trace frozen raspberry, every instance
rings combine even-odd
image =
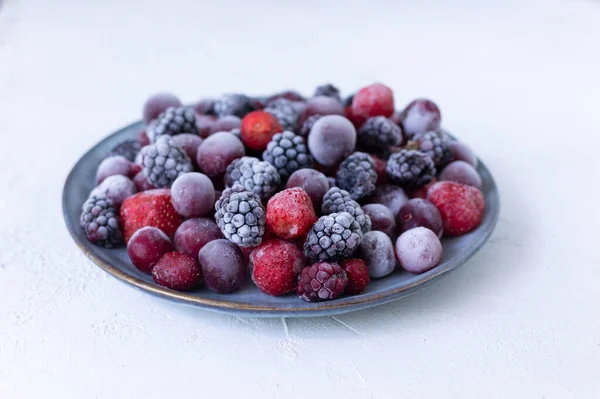
[[[136,231],[130,239],[127,245],[127,252],[134,266],[141,271],[147,273],[151,273],[152,269],[165,254],[174,250],[172,242],[166,234],[161,230],[155,227],[148,226]]]
[[[375,83],[359,90],[353,98],[351,108],[352,116],[357,123],[361,125],[368,119],[371,117],[378,116],[390,117],[394,112],[394,102],[392,89],[380,83]]]
[[[204,218],[194,218],[187,220],[181,224],[175,233],[174,240],[175,247],[177,251],[188,254],[196,259],[201,248],[209,242],[214,240],[224,238],[216,223],[210,219]]]
[[[485,206],[484,196],[480,190],[474,187],[454,182],[444,181],[434,184],[428,191],[428,200],[434,204],[440,212],[443,222],[445,235],[454,236],[464,234],[471,231],[477,227],[481,222]]]
[[[115,156],[109,156],[102,161],[98,167],[96,175],[96,184],[98,185],[104,181],[107,177],[115,175],[123,175],[132,178],[141,170],[140,166],[130,161],[126,158],[122,156],[117,155]]]
[[[185,218],[199,217],[207,215],[213,208],[215,201],[215,191],[212,182],[206,175],[199,173],[187,173],[177,178],[174,182],[171,188],[172,203],[176,211]]]
[[[347,272],[336,263],[319,262],[303,269],[298,279],[297,293],[301,299],[310,302],[329,300],[335,299],[343,294],[348,282]]]
[[[215,121],[210,127],[209,134],[213,134],[219,132],[228,132],[234,129],[241,127],[241,120],[238,116],[232,115],[228,115],[220,118]]]
[[[289,240],[303,236],[309,231],[312,224],[316,222],[317,218],[309,196],[302,188],[290,188],[282,191],[274,195],[268,202],[266,210],[266,222],[269,228],[278,236],[284,239]]]
[[[322,165],[327,166],[334,166],[340,162],[348,155],[353,152],[356,144],[356,130],[350,121],[342,116],[336,115],[328,115],[321,118],[314,124],[308,137],[308,147],[314,159]]]
[[[481,178],[475,168],[465,161],[453,161],[445,167],[440,174],[440,181],[452,181],[472,186],[481,189],[482,187],[482,183]]]
[[[442,245],[437,235],[430,230],[424,227],[418,227],[407,231],[398,237],[395,246],[395,253],[398,261],[403,268],[412,273],[422,273],[427,271],[438,265],[441,261],[443,250]]]
[[[120,214],[124,237],[127,242],[136,231],[144,227],[149,226],[157,227],[167,234],[167,236],[172,237],[182,221],[182,217],[176,212],[171,202],[171,194],[169,189],[155,189],[136,194],[125,199],[121,206]]]
[[[414,135],[419,133],[437,129],[440,125],[441,119],[441,114],[439,108],[434,102],[427,99],[417,99],[408,104],[401,114],[400,118],[404,133],[407,138],[411,139]]]
[[[152,270],[152,276],[155,282],[158,284],[174,290],[185,291],[195,287],[201,281],[201,270],[199,264],[195,259],[188,255],[176,252],[169,252],[161,258]]]
[[[182,105],[180,100],[174,95],[169,93],[159,93],[150,97],[145,103],[143,109],[143,116],[144,122],[149,123],[155,119],[169,107],[179,107]]]
[[[380,231],[370,231],[364,235],[359,247],[358,256],[365,261],[369,272],[369,276],[373,278],[381,278],[386,276],[393,272],[396,266],[396,260],[394,252],[394,247],[390,237],[386,234]]]
[[[280,296],[292,291],[296,288],[298,276],[304,266],[304,258],[301,250],[294,244],[278,239],[269,239],[253,250],[250,255],[250,260],[252,271],[252,279],[259,289],[266,294],[274,296]]]
[[[301,127],[299,131],[299,135],[303,137],[308,137],[309,134],[313,126],[323,115],[317,114],[309,117],[305,120]]]
[[[144,171],[142,170],[137,173],[134,178],[133,181],[135,184],[138,192],[140,192],[154,189],[158,188],[149,183],[147,179]]]
[[[370,282],[370,278],[368,272],[368,268],[363,260],[354,258],[355,259],[345,259],[340,264],[342,268],[347,272],[348,282],[345,289],[345,293],[348,295],[358,295],[363,293]]]
[[[340,96],[340,92],[338,88],[331,84],[323,84],[325,85],[318,86],[315,90],[314,96],[324,96],[336,99],[338,101],[341,103],[342,101]]]
[[[218,239],[208,243],[199,251],[198,258],[200,263],[205,284],[210,289],[218,293],[229,293],[239,289],[242,285],[246,278],[246,266],[245,259],[240,248],[232,242],[224,239]]]
[[[110,152],[108,156],[120,155],[131,161],[134,161],[142,146],[137,140],[126,140],[113,147]]]
[[[395,218],[391,210],[386,206],[382,204],[374,203],[376,204],[369,204],[362,206],[362,209],[372,222],[371,229],[381,231],[385,233],[390,236],[394,235],[396,227],[396,223]]]
[[[135,194],[138,190],[134,182],[126,176],[120,175],[114,175],[108,177],[97,187],[92,191],[91,195],[103,196],[112,201],[114,206],[118,208],[126,198]]]
[[[199,147],[203,141],[199,136],[194,134],[184,133],[172,137],[173,142],[179,146],[186,154],[190,159],[194,165],[197,165],[196,156],[197,158],[197,151]]]
[[[240,140],[232,134],[225,132],[220,132],[212,135],[204,140],[198,149],[196,159],[198,165],[205,174],[210,177],[220,177],[224,175],[228,166],[235,160],[244,156],[245,152],[244,146]]]
[[[307,119],[311,116],[316,115],[344,115],[343,107],[340,102],[333,98],[328,97],[324,96],[316,96],[318,97],[313,97],[307,100],[305,109],[303,111],[300,115],[298,121],[298,125],[302,126]]]
[[[282,127],[275,116],[268,112],[264,111],[254,111],[245,116],[242,120],[241,131],[242,140],[246,146],[257,151],[264,151],[275,134],[283,131]]]
[[[287,183],[286,188],[300,187],[307,193],[311,200],[314,209],[318,212],[320,212],[323,198],[326,193],[329,189],[330,185],[325,175],[317,170],[305,168],[298,170],[291,175]]]

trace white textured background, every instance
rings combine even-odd
[[[452,1],[372,0],[368,2],[313,0],[295,1],[4,0],[0,13],[0,398],[240,397],[291,397],[397,398],[414,397],[473,398],[600,398],[600,319],[600,277],[598,184],[600,83],[600,2],[588,0]],[[84,257],[69,238],[61,216],[60,195],[64,178],[77,158],[103,136],[140,116],[142,102],[153,92],[170,89],[187,101],[224,92],[267,93],[292,86],[309,95],[315,85],[332,80],[348,92],[378,79],[393,87],[400,107],[416,96],[430,96],[441,105],[444,125],[472,146],[495,174],[502,196],[501,218],[493,238],[464,268],[406,299],[379,308],[333,318],[255,320],[220,315],[178,305],[138,292],[108,276]]]

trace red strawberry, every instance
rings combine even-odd
[[[267,294],[275,296],[280,296],[292,291],[296,288],[298,274],[304,266],[304,258],[301,250],[292,243],[277,239],[270,239],[265,241],[252,252],[250,256],[250,262],[252,266],[252,279],[261,291]]]
[[[268,112],[262,111],[253,111],[248,114],[242,119],[241,128],[241,137],[244,144],[251,149],[258,151],[262,151],[266,149],[267,145],[275,134],[284,131],[276,118]]]
[[[171,194],[169,189],[155,189],[142,192],[125,199],[121,206],[120,213],[123,234],[127,243],[136,231],[143,227],[150,226],[159,228],[172,239],[178,227],[182,223],[183,219],[175,210],[171,202]]]
[[[184,291],[195,287],[201,280],[201,269],[197,259],[185,254],[177,252],[171,252],[165,254],[152,269],[152,276],[155,282],[158,284],[174,290]]]
[[[427,199],[437,207],[442,217],[444,228],[444,235],[453,236],[464,234],[476,228],[481,222],[485,206],[484,196],[480,190],[474,187],[458,183],[447,181],[442,181],[435,184],[429,188],[427,195]]]

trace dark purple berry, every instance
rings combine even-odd
[[[209,242],[199,251],[198,258],[200,263],[205,284],[210,289],[218,293],[230,293],[240,288],[245,280],[246,276],[246,263],[241,249],[233,243],[224,239],[218,239]]]

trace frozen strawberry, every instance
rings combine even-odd
[[[340,265],[347,272],[348,282],[345,289],[345,293],[349,295],[357,295],[363,293],[370,282],[370,279],[367,266],[363,260],[355,258],[356,259],[347,259],[342,261]]]
[[[177,252],[169,252],[164,255],[152,269],[152,276],[155,282],[158,284],[174,290],[183,291],[188,290],[196,286],[201,281],[201,269],[197,260],[189,255]]]
[[[266,210],[266,222],[270,230],[281,238],[289,240],[305,235],[309,230],[312,225],[317,219],[311,200],[307,193],[302,189],[298,187],[294,187],[282,191],[273,196],[268,202]]]
[[[260,290],[267,294],[275,296],[280,296],[292,291],[296,288],[297,281],[297,277],[304,266],[304,258],[300,249],[292,243],[277,239],[269,239],[253,250],[250,256],[250,260],[252,271],[252,279]]]
[[[349,117],[356,126],[360,126],[369,118],[375,116],[382,116],[389,117],[393,115],[394,111],[394,102],[392,89],[380,83],[375,83],[359,90],[353,98]]]
[[[175,210],[171,201],[171,194],[169,189],[155,189],[153,190],[145,191],[129,197],[122,203],[120,212],[123,234],[127,243],[135,232],[143,227],[150,226],[156,227],[160,229],[172,239],[183,219]]]
[[[458,183],[447,181],[443,181],[435,184],[429,188],[427,195],[427,199],[435,205],[441,214],[444,226],[444,234],[450,236],[455,236],[464,234],[476,228],[481,222],[485,206],[484,196],[480,190],[474,187]]]
[[[258,151],[264,151],[274,135],[283,131],[282,127],[275,116],[268,112],[262,111],[253,111],[248,114],[242,119],[241,128],[241,137],[244,144],[251,149]]]

